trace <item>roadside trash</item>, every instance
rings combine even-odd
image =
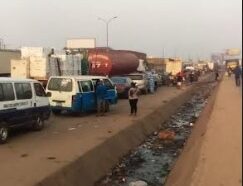
[[[77,129],[75,128],[70,128],[67,130],[71,131]]]
[[[57,158],[55,157],[47,157],[48,160],[55,160]]]
[[[22,154],[21,156],[22,158],[27,157],[28,157],[28,154]]]
[[[209,91],[213,88],[207,84],[204,89],[206,89],[203,93],[200,89],[198,93],[192,95],[191,99],[187,102],[181,106],[175,114],[171,116],[169,120],[161,123],[159,130],[154,132],[146,138],[144,142],[136,148],[130,151],[130,153],[122,158],[118,164],[112,169],[110,174],[107,174],[107,177],[102,179],[95,184],[95,186],[154,186],[165,185],[166,179],[172,168],[174,163],[178,157],[181,153],[188,139],[199,116],[201,111],[205,107],[207,100],[204,99],[205,92]],[[205,134],[203,132],[202,136]],[[135,181],[140,180],[142,181]]]
[[[163,131],[159,132],[159,139],[164,140],[173,140],[175,137],[175,132],[173,131]]]
[[[153,135],[156,136],[158,135],[158,132],[154,132]]]
[[[142,181],[135,181],[137,182],[133,182],[129,183],[129,186],[148,186],[148,184],[146,182]]]

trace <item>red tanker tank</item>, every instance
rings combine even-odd
[[[137,56],[131,53],[125,52],[125,51],[105,50],[91,50],[93,51],[89,51],[89,56],[88,58],[90,65],[89,71],[91,75],[110,75],[108,76],[121,75],[131,73],[136,71],[138,67],[139,63],[139,60]]]

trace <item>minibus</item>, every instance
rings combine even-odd
[[[110,110],[108,105],[117,103],[117,92],[115,87],[111,80],[107,77],[103,76],[53,76],[49,78],[46,89],[47,95],[49,98],[51,109],[54,114],[60,114],[64,110],[71,112],[87,112],[96,110],[97,106],[96,95],[95,93],[96,83],[99,80],[103,80],[103,81],[107,88],[106,103],[106,111]]]
[[[41,83],[35,80],[27,79],[20,79],[6,78],[0,77],[0,143],[5,143],[9,136],[9,129],[19,127],[25,125],[31,125],[36,130],[41,130],[44,126],[44,121],[50,117],[50,111],[51,113],[50,107],[49,100]]]

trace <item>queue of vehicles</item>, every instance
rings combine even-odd
[[[106,106],[105,110],[109,112],[109,105],[117,103],[118,97],[128,97],[128,91],[133,81],[143,94],[152,93],[160,86],[172,81],[169,74],[160,74],[147,70],[143,65],[143,60],[136,58],[137,53],[118,51],[113,51],[109,53],[102,51],[97,56],[97,52],[91,52],[92,56],[90,68],[91,75],[80,75],[81,69],[73,68],[79,63],[73,63],[74,56],[62,55],[63,61],[61,66],[55,66],[55,64],[60,64],[60,60],[50,61],[50,59],[59,59],[55,56],[46,59],[43,54],[43,50],[38,50],[38,55],[34,56],[29,50],[25,49],[23,63],[19,63],[15,60],[12,66],[14,73],[18,75],[16,78],[0,78],[0,143],[5,143],[8,138],[10,129],[26,125],[30,125],[36,130],[41,130],[44,125],[44,121],[50,118],[51,110],[53,114],[59,114],[63,111],[74,112],[87,112],[96,110],[97,106],[95,89],[97,80],[102,79],[108,89],[106,98]],[[31,65],[37,74],[49,75],[44,84],[36,80],[31,80],[29,76]],[[52,65],[56,71],[58,71],[57,75],[51,75],[55,72],[50,73],[50,67],[48,70],[48,63]],[[24,77],[18,77],[20,74],[19,66],[24,68]],[[130,60],[130,66],[126,68],[126,60]],[[118,69],[119,63],[122,68]],[[144,56],[140,54],[138,56]]]
[[[130,75],[119,77],[112,77],[111,79],[105,76],[54,76],[50,77],[45,90],[41,83],[36,80],[28,79],[0,78],[0,143],[4,143],[8,140],[9,134],[9,130],[24,126],[32,126],[34,130],[41,130],[44,126],[44,121],[48,119],[52,113],[56,115],[61,113],[62,111],[75,112],[84,112],[95,111],[97,107],[95,89],[97,80],[101,79],[108,89],[106,98],[106,111],[109,111],[109,104],[117,104],[118,95],[122,94],[123,96],[127,97],[132,80],[136,82],[141,90],[148,91],[147,84],[147,80],[145,74],[135,73]]]

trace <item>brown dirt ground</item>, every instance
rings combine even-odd
[[[236,87],[233,78],[224,77],[224,78],[219,87],[217,94],[212,96],[207,107],[203,112],[201,117],[196,125],[190,138],[182,154],[175,165],[167,181],[167,186],[238,186],[242,185],[242,87]],[[215,103],[212,104],[214,97],[216,97]]]

